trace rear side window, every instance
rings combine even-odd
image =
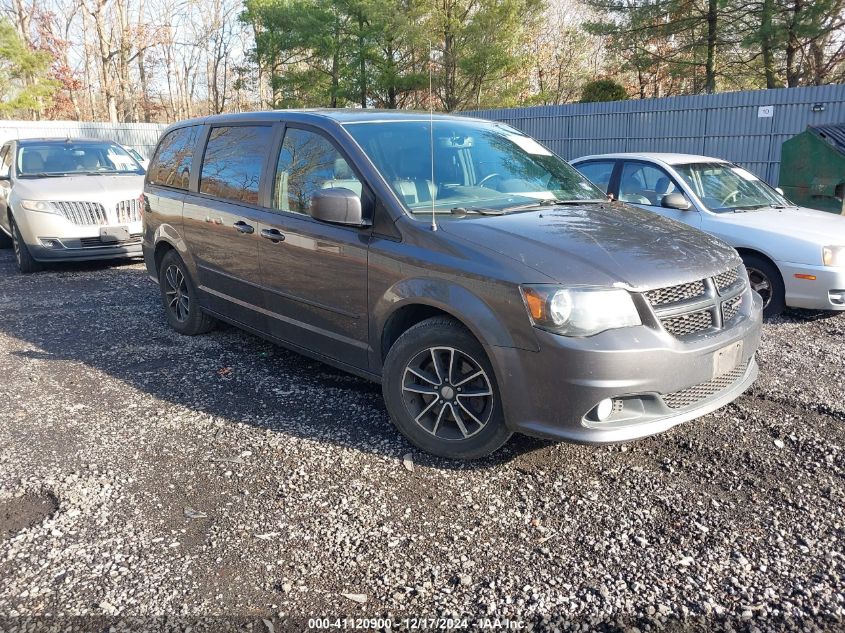
[[[0,150],[0,177],[9,177],[10,171],[12,154],[10,145],[5,145]]]
[[[190,174],[193,153],[200,129],[199,125],[173,130],[163,137],[148,170],[149,183],[187,190],[189,186]]]
[[[271,129],[266,126],[213,127],[210,134],[202,165],[200,185],[200,192],[236,202],[258,205],[260,177],[265,157],[271,141]]]

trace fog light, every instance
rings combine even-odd
[[[56,248],[60,245],[57,240],[40,238],[39,239],[42,245],[47,248]]]
[[[595,410],[598,421],[604,421],[608,419],[613,412],[614,406],[612,399],[604,399],[596,406]]]
[[[829,298],[831,302],[836,305],[845,305],[845,290],[833,290],[829,292]]]

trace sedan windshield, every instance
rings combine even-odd
[[[85,142],[65,141],[63,142],[33,142],[21,143],[18,153],[16,166],[18,175],[25,178],[49,177],[71,175],[143,174],[144,170],[138,162],[119,145],[108,142]]]
[[[744,211],[768,207],[783,207],[792,205],[785,198],[754,175],[741,167],[727,163],[692,163],[694,164],[674,165],[675,169],[684,179],[709,210],[716,212]]]
[[[606,200],[606,196],[573,168],[531,138],[505,125],[476,121],[435,120],[432,126],[427,120],[347,123],[346,129],[362,148],[408,210],[414,213],[439,212],[483,210],[506,211],[528,208],[540,204]]]

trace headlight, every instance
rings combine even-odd
[[[836,267],[845,267],[845,246],[838,245],[840,246],[827,246],[823,247],[823,262],[825,266]]]
[[[55,213],[55,212],[52,206],[49,202],[33,200],[19,200],[20,204],[24,209],[32,211],[44,212],[51,213]]]
[[[641,325],[641,320],[630,293],[623,289],[586,287],[582,288],[566,288],[550,285],[529,285],[520,287],[533,326],[566,336],[589,336],[610,329]]]

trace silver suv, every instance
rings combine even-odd
[[[141,256],[141,207],[139,201],[143,190],[144,168],[120,146],[108,141],[81,139],[28,139],[9,141],[0,148],[0,246],[13,245],[20,272],[34,272],[45,261],[91,260]]]

